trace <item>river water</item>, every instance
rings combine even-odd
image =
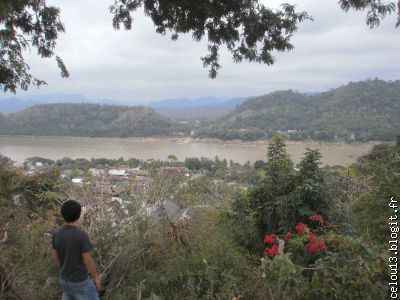
[[[55,160],[63,157],[78,158],[121,158],[157,159],[166,160],[170,154],[174,154],[181,162],[187,157],[204,157],[213,158],[217,156],[222,159],[232,160],[239,163],[252,162],[266,159],[267,141],[259,142],[233,142],[211,141],[201,141],[186,139],[133,139],[99,138],[51,137],[32,137],[0,136],[0,154],[22,163],[26,158],[36,156]],[[308,142],[287,142],[287,149],[293,161],[298,163],[307,147],[320,150],[323,156],[322,163],[330,165],[349,165],[358,157],[366,153],[373,147],[372,143],[349,144],[341,143],[322,143],[310,141]]]

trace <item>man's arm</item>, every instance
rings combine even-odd
[[[58,254],[57,250],[53,249],[52,252],[52,257],[54,261],[57,266],[60,266],[60,263]]]
[[[94,281],[95,281],[96,289],[99,290],[101,286],[100,283],[100,278],[96,270],[96,266],[94,261],[92,257],[90,252],[84,252],[86,253],[82,253],[83,261],[88,271],[92,276]]]

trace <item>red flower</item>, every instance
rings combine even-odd
[[[274,243],[276,239],[276,235],[274,234],[270,235],[266,235],[264,238],[264,243],[274,244],[272,243]]]
[[[322,216],[319,214],[314,214],[316,215],[309,216],[309,220],[313,222],[321,222],[322,220]]]
[[[324,250],[325,248],[325,244],[312,233],[311,232],[309,239],[309,241],[306,246],[309,253],[313,254],[317,254]]]
[[[294,235],[290,232],[287,232],[284,238],[286,241]]]
[[[279,245],[276,244],[270,247],[265,248],[265,256],[269,257],[280,256],[279,250],[278,252]]]
[[[297,233],[301,235],[304,235],[305,234],[308,227],[306,224],[302,223],[298,223],[295,228]]]

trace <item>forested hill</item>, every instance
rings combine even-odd
[[[115,106],[91,104],[47,104],[31,107],[19,112],[5,116],[0,115],[0,134],[25,135],[40,135],[73,136],[125,137],[164,136],[177,134],[182,131],[186,134],[187,130],[179,124],[169,119],[156,114],[152,108],[142,107]]]
[[[298,93],[291,90],[274,92],[260,97],[251,98],[238,107],[225,117],[199,128],[198,136],[210,136],[225,139],[239,138],[248,140],[271,136],[279,131],[294,139],[302,139],[309,138],[327,140],[338,138],[363,141],[368,140],[394,140],[396,135],[400,130],[400,81],[387,82],[378,79],[360,82],[352,82],[344,86],[322,93],[314,95],[307,95]]]

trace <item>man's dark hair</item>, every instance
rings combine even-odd
[[[74,200],[66,200],[62,205],[61,210],[61,214],[66,222],[70,223],[75,221],[79,219],[80,218],[81,210],[81,204]]]

